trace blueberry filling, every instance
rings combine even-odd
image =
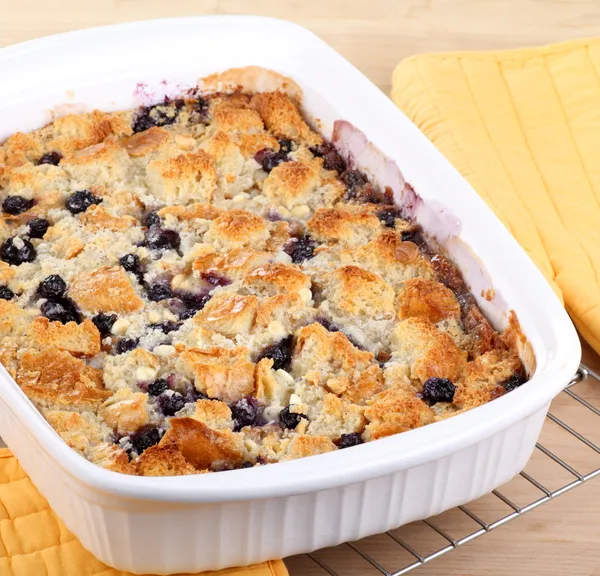
[[[162,394],[158,399],[158,405],[161,412],[166,416],[173,416],[177,412],[181,410],[185,405],[185,398],[180,394],[176,392],[170,394]]]
[[[52,151],[43,155],[39,160],[38,163],[40,165],[48,164],[57,166],[62,158],[62,155],[56,151]]]
[[[159,396],[164,392],[169,389],[169,385],[166,379],[161,378],[155,380],[148,385],[148,393],[153,396]]]
[[[132,254],[126,254],[119,259],[119,262],[124,269],[129,272],[136,274],[140,273],[140,260],[138,255]]]
[[[132,128],[134,133],[142,132],[156,126],[164,126],[172,124],[178,119],[179,109],[183,106],[183,101],[177,99],[172,107],[166,99],[163,103],[148,107],[141,107],[135,116]]]
[[[117,343],[115,348],[117,356],[130,351],[136,348],[139,343],[138,339],[134,338],[121,338]]]
[[[361,173],[355,170],[343,172],[341,178],[347,187],[346,198],[348,200],[354,200],[363,203],[380,203],[382,199],[380,195],[378,195],[373,187],[364,177]]]
[[[34,218],[28,222],[29,236],[32,238],[43,238],[48,229],[50,225],[47,219],[42,218]]]
[[[245,396],[236,403],[235,405],[231,406],[232,416],[235,422],[234,431],[238,431],[247,426],[256,426],[259,422],[262,410],[256,399],[250,396]]]
[[[303,414],[299,414],[290,412],[290,407],[286,406],[279,414],[279,421],[283,427],[294,430],[300,422],[302,418],[308,418]]]
[[[54,274],[45,278],[38,286],[37,293],[40,297],[48,299],[55,299],[63,297],[67,289],[67,286],[65,282],[59,275]]]
[[[285,370],[289,365],[292,349],[292,336],[290,335],[283,339],[279,342],[265,348],[258,356],[257,361],[258,362],[264,358],[269,358],[273,360],[273,370],[283,369]]]
[[[456,386],[449,380],[445,378],[437,378],[430,378],[423,384],[423,399],[433,403],[442,402],[452,402],[456,388]]]
[[[280,147],[279,151],[288,154],[292,152],[292,148],[293,144],[291,140],[287,139],[279,139],[278,142]]]
[[[76,307],[74,302],[68,298],[58,298],[56,299],[48,300],[41,305],[41,314],[51,321],[57,321],[65,324],[72,321],[78,323],[81,321],[80,314]]]
[[[130,441],[138,455],[140,455],[147,449],[157,444],[161,438],[161,432],[156,428],[148,428],[130,436]]]
[[[23,197],[18,195],[9,196],[3,201],[2,205],[2,209],[4,213],[12,215],[18,215],[23,213],[30,209],[33,206],[34,202],[32,199],[27,199]]]
[[[391,209],[381,211],[376,214],[379,219],[386,227],[391,228],[395,228],[396,224],[396,219],[400,217],[398,211]]]
[[[14,297],[14,293],[13,292],[8,286],[3,285],[1,286],[0,287],[0,299],[6,300],[10,300]]]
[[[206,304],[210,299],[210,295],[207,293],[177,293],[175,298],[170,301],[169,305],[173,313],[177,314],[182,320],[193,317],[197,312],[203,309]]]
[[[180,245],[180,236],[176,231],[170,230],[165,230],[156,225],[151,225],[146,233],[145,240],[146,246],[152,249],[160,250],[167,249],[178,249]]]
[[[284,162],[288,161],[287,153],[282,151],[276,152],[272,150],[268,149],[263,149],[255,154],[255,159],[262,167],[266,172],[271,172],[275,167]]]
[[[345,163],[332,144],[328,143],[324,143],[318,146],[312,147],[309,149],[315,156],[323,158],[323,165],[326,170],[335,170],[340,174],[344,172],[346,168]]]
[[[514,374],[509,378],[505,381],[502,384],[506,392],[510,392],[514,390],[524,384],[526,380],[521,375]]]
[[[289,241],[284,248],[284,251],[292,258],[292,262],[296,264],[302,263],[304,261],[313,257],[316,245],[310,236],[302,236],[299,238],[294,238]]]
[[[350,433],[348,434],[343,434],[340,439],[337,443],[338,448],[342,449],[358,445],[364,443],[359,433]]]
[[[156,302],[168,299],[172,297],[173,295],[172,291],[169,285],[164,283],[156,283],[147,287],[147,295],[149,300]]]
[[[149,228],[149,227],[154,226],[160,226],[162,222],[161,218],[160,217],[156,211],[153,211],[148,214],[144,220],[144,225]]]
[[[35,260],[37,253],[34,247],[29,240],[16,236],[5,240],[0,247],[0,259],[9,264],[18,266],[26,262],[31,262]]]
[[[110,334],[112,327],[117,319],[117,314],[111,314],[99,313],[92,318],[92,321],[95,325],[100,333],[101,337],[104,338]]]
[[[208,272],[206,273],[202,273],[201,276],[203,280],[216,287],[221,287],[226,286],[231,284],[231,280],[217,273],[213,272]]]
[[[70,195],[66,202],[66,207],[72,214],[76,214],[84,212],[93,205],[96,205],[102,203],[102,198],[96,196],[88,190],[81,190]]]
[[[177,330],[181,324],[170,321],[166,321],[164,322],[150,325],[151,328],[159,330],[166,334]]]

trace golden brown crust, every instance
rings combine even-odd
[[[307,223],[307,227],[311,235],[318,241],[328,243],[338,243],[350,246],[356,246],[361,244],[381,227],[379,220],[370,210],[362,208],[351,209],[349,206],[345,208],[319,208]]]
[[[254,296],[247,296],[235,294],[221,294],[213,297],[203,309],[195,315],[194,322],[208,329],[214,330],[226,336],[234,337],[238,334],[247,334],[251,329],[254,323],[258,306],[258,299]]]
[[[39,348],[50,347],[55,347],[61,350],[69,352],[74,355],[93,356],[100,352],[100,335],[95,325],[87,317],[80,325],[69,321],[66,325],[59,322],[50,322],[46,317],[38,317],[30,324],[25,337],[30,339],[32,346]]]
[[[269,230],[267,225],[263,219],[247,211],[241,210],[230,210],[222,213],[212,221],[211,227],[206,235],[205,240],[211,241],[222,247],[229,249],[240,248],[246,246],[250,246],[256,249],[261,249],[269,236]]]
[[[303,434],[299,434],[290,441],[287,453],[287,458],[294,459],[322,454],[333,451],[337,448],[330,438],[323,436],[314,436]]]
[[[108,470],[125,474],[136,475],[136,469],[133,464],[129,462],[129,458],[126,452],[114,444],[104,443],[88,448],[85,453],[87,458],[92,462]]]
[[[247,274],[244,280],[244,284],[254,291],[261,294],[271,296],[281,292],[297,292],[303,289],[309,289],[311,284],[310,278],[295,267],[291,265],[275,262],[270,262],[257,267]]]
[[[138,297],[126,272],[120,267],[101,267],[91,272],[78,275],[73,281],[69,290],[70,295],[80,308],[90,313],[106,312],[125,313],[135,312],[142,309],[144,305],[143,301]]]
[[[134,134],[121,140],[119,144],[124,147],[130,156],[135,158],[140,157],[157,150],[163,145],[167,143],[170,139],[170,135],[168,131],[162,128],[156,127],[152,127],[145,131]]]
[[[98,411],[98,415],[113,429],[118,433],[122,435],[126,435],[134,432],[149,423],[150,417],[147,401],[149,395],[142,393],[133,393],[130,388],[125,387],[119,390],[104,402]]]
[[[420,278],[413,278],[405,282],[399,291],[398,319],[402,320],[412,317],[424,318],[435,324],[448,318],[459,319],[461,313],[460,306],[453,292],[440,283],[432,280],[427,280]]]
[[[186,461],[190,463],[197,471],[207,469],[214,465],[222,465],[237,466],[243,462],[243,445],[241,436],[228,430],[222,431],[215,431],[193,418],[171,418],[171,426],[158,446],[166,446],[170,444],[175,444],[181,452]]]
[[[101,205],[97,205],[89,208],[80,218],[81,223],[85,226],[92,232],[103,230],[108,230],[117,232],[126,230],[138,224],[137,219],[131,216],[113,216]]]
[[[284,206],[289,209],[301,203],[305,204],[311,194],[319,184],[319,178],[317,172],[312,168],[306,164],[294,161],[285,162],[274,168],[266,179],[263,186],[263,192],[267,198],[276,199]]]
[[[157,477],[187,475],[200,473],[194,466],[187,461],[178,445],[174,443],[152,446],[144,451],[134,462],[135,469],[137,474],[143,476],[152,476]]]

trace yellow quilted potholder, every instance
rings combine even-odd
[[[14,458],[7,449],[0,449],[0,575],[5,576],[134,576],[121,571],[109,568],[84,549],[77,539],[70,533],[49,507],[48,503],[40,494]],[[230,569],[217,572],[203,573],[204,576],[287,576],[287,571],[283,562],[279,560],[247,567]]]
[[[540,48],[491,52],[462,52],[412,56],[398,65],[393,76],[392,98],[468,180],[529,254],[564,302],[579,331],[596,351],[600,350],[600,39],[568,42]]]

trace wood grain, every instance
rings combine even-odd
[[[0,0],[0,46],[74,29],[144,19],[204,14],[228,14],[243,13],[272,16],[292,20],[312,30],[336,49],[388,94],[392,69],[403,58],[413,53],[448,50],[507,48],[540,44],[600,34],[600,1],[594,0],[223,0]],[[435,576],[527,574],[544,575],[600,575],[600,480],[592,481],[500,529],[418,569],[415,574]],[[383,538],[364,543],[372,552],[385,559],[389,568],[397,567],[398,549]],[[579,431],[599,436],[593,418],[578,419],[571,405],[562,398],[552,410],[575,419]],[[569,444],[561,449],[571,457],[570,463],[583,469],[597,463],[579,446]],[[344,554],[345,574],[355,576],[372,574],[358,558]],[[308,563],[294,558],[289,563],[293,575],[325,574]],[[546,426],[543,440],[560,448],[563,436],[557,429]],[[409,526],[401,532],[407,540],[417,536],[417,528]],[[593,386],[585,392],[600,405],[600,391]],[[599,369],[600,360],[588,350],[585,358]],[[558,482],[561,478],[561,471],[545,471],[540,469]],[[284,46],[280,49],[293,55],[294,45]],[[339,562],[334,550],[327,558]],[[527,497],[517,489],[514,498]],[[199,54],[198,58],[210,58],[210,54]],[[534,460],[529,466],[542,466]],[[57,66],[69,65],[58,61]]]

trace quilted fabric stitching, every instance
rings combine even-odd
[[[67,531],[63,524],[52,512],[47,503],[39,494],[29,479],[6,449],[0,449],[0,474],[9,480],[0,484],[0,489],[5,500],[15,498],[15,509],[19,512],[18,505],[24,498],[23,492],[28,492],[30,500],[44,507],[34,512],[18,513],[13,518],[0,519],[0,575],[5,576],[132,576],[127,573],[107,567],[85,551],[77,539]],[[268,576],[283,576],[287,573],[281,560],[239,569],[231,569],[219,572],[210,572],[210,576]],[[4,546],[5,533],[9,527],[13,546],[30,551],[10,555]],[[48,546],[41,545],[42,539],[52,536],[56,543]],[[37,531],[32,532],[32,519],[36,520]],[[34,544],[36,549],[31,550]]]

